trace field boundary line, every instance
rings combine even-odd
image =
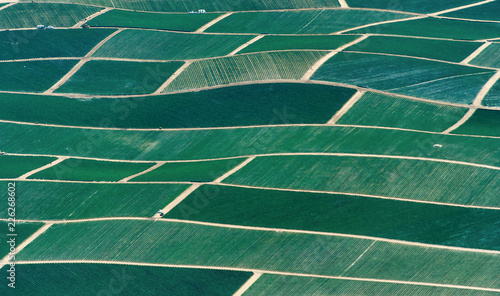
[[[344,105],[340,110],[336,112],[333,116],[326,124],[327,125],[335,125],[337,122],[339,120],[354,106],[365,93],[364,91],[357,91]]]
[[[51,94],[69,80],[89,59],[96,51],[108,41],[115,36],[124,30],[125,29],[118,29],[100,42],[85,55],[74,67],[55,84],[46,91],[45,90],[44,94]]]
[[[23,241],[15,248],[14,255],[15,257],[21,251],[29,244],[42,234],[49,228],[54,224],[50,222],[48,222],[35,232]],[[10,254],[9,252],[0,262],[0,270],[4,266],[9,264],[10,260],[9,259]],[[16,264],[18,263],[14,261]]]
[[[354,260],[352,264],[345,269],[342,273],[343,274],[345,273],[351,268],[373,247],[373,245],[378,241],[374,240],[363,252],[363,253]]]
[[[86,264],[84,263],[101,264],[126,265],[159,267],[174,268],[208,269],[216,270],[237,271],[258,273],[289,276],[331,279],[355,281],[367,282],[386,283],[408,285],[420,286],[439,287],[456,289],[500,292],[500,289],[481,287],[434,283],[409,281],[393,280],[370,278],[363,278],[339,276],[301,273],[275,271],[271,270],[253,269],[247,268],[218,266],[196,265],[165,264],[159,263],[132,262],[128,261],[117,261],[95,260],[38,260],[24,261],[20,260],[15,263],[18,264]]]
[[[477,109],[478,106],[481,106],[484,98],[490,90],[500,78],[500,70],[493,75],[483,87],[478,94],[475,99],[472,105],[472,106],[476,108],[472,108],[464,115],[465,116],[452,126],[444,131],[443,133],[445,134],[449,134],[451,132],[455,130],[465,123],[468,119],[470,119]]]
[[[470,4],[445,10],[429,14],[427,15],[432,16],[436,16],[452,12],[469,8],[485,4],[496,1],[494,0],[488,0],[480,2]]]
[[[369,34],[364,34],[358,38],[348,43],[343,45],[336,49],[330,52],[314,63],[306,72],[301,79],[303,81],[308,81],[321,66],[331,58],[340,52],[341,52],[349,47],[354,45],[364,40],[369,37]]]
[[[255,156],[251,156],[232,169],[213,181],[215,183],[220,183],[225,179],[233,174],[238,171],[249,163],[256,158]]]
[[[152,94],[156,94],[158,95],[162,93],[181,73],[193,63],[192,61],[187,61],[178,69]]]
[[[204,25],[195,31],[193,32],[196,33],[202,33],[210,27],[214,25],[218,22],[234,13],[232,12],[228,12],[218,17]]]
[[[150,172],[160,167],[166,163],[163,161],[159,161],[161,162],[157,162],[156,164],[149,168],[143,171],[130,176],[122,179],[119,181],[117,182],[121,183],[125,183],[132,179]]]
[[[228,56],[233,56],[245,48],[259,40],[263,38],[266,35],[260,34],[237,48],[227,55]]]
[[[341,8],[349,8],[348,3],[347,5],[346,0],[338,0],[339,3]]]
[[[201,186],[204,184],[202,183],[198,183],[192,185],[178,196],[164,208],[160,211],[164,214],[166,214],[179,204],[188,196]],[[157,219],[161,218],[160,213],[156,213],[152,218]]]
[[[256,272],[254,272],[254,273],[232,296],[240,296],[244,294],[262,275],[262,273]]]
[[[98,12],[91,15],[87,17],[75,24],[72,28],[80,28],[81,26],[94,18],[99,16],[109,11],[114,9],[115,8],[107,7],[102,10],[98,11]]]
[[[477,49],[470,55],[462,61],[461,60],[460,64],[467,65],[483,51],[490,45],[493,43],[487,41]]]
[[[25,180],[29,177],[39,172],[54,166],[60,163],[65,160],[71,158],[67,156],[61,156],[63,157],[58,157],[57,159],[50,163],[41,167],[28,172],[17,178],[19,180]]]
[[[409,21],[426,18],[429,16],[425,15],[418,15],[420,16],[416,16],[407,18],[391,20],[378,22],[368,24],[351,28],[346,29],[330,33],[330,35],[334,35],[343,34],[347,32],[348,32],[365,28],[375,26],[392,23]]]
[[[12,6],[20,2],[12,2],[14,3],[10,3],[5,5],[1,7],[0,6],[0,11]]]

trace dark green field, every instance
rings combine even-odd
[[[493,136],[500,137],[500,111],[491,110],[477,109],[472,116],[462,125],[452,133],[459,134],[484,135],[489,136]]]
[[[0,155],[0,178],[16,178],[28,172],[43,166],[50,163],[57,159],[50,157],[40,157],[18,156],[4,155]]]

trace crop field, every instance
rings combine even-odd
[[[178,31],[194,31],[221,15],[217,13],[199,14],[163,14],[139,12],[135,11],[111,10],[93,19],[88,22],[89,26],[94,27],[124,27],[137,28],[158,29]]]
[[[500,0],[397,0],[213,0],[22,0],[0,4],[0,187],[3,191],[0,206],[1,263],[0,296],[217,295],[282,295],[479,296],[500,295]]]
[[[212,57],[225,56],[243,44],[250,40],[256,36],[238,35],[222,35],[188,34],[139,30],[125,30],[107,43],[94,54],[95,57],[106,57],[136,59],[175,60],[199,59]],[[186,46],[186,50],[179,51],[179,47]]]
[[[232,14],[209,28],[208,32],[241,33],[258,33],[281,34],[326,34],[348,29],[372,23],[410,17],[410,15],[399,13],[376,11],[352,10],[307,10],[303,11],[255,12]]]

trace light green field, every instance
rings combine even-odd
[[[93,27],[121,27],[140,28],[159,29],[179,31],[194,31],[221,15],[217,13],[193,14],[167,14],[149,13],[133,11],[126,11],[114,9],[103,14],[89,21],[87,24]]]
[[[232,14],[208,28],[207,32],[244,33],[260,33],[283,34],[327,34],[372,23],[405,18],[410,16],[406,14],[389,12],[357,10],[304,10],[300,11],[259,12],[252,12]]]
[[[31,176],[30,179],[57,180],[88,181],[117,181],[145,170],[154,165],[150,163],[133,163],[98,161],[92,160],[72,159],[68,159],[54,166],[39,172]]]
[[[189,66],[166,88],[165,92],[179,91],[242,82],[264,80],[295,79],[300,79],[315,62],[328,52],[322,51],[284,51],[278,52],[249,54],[199,61],[195,62]]]
[[[494,2],[487,3],[477,6],[472,7],[465,9],[460,10],[445,14],[443,16],[449,17],[464,18],[468,19],[485,20],[500,21],[500,14],[498,13],[500,10],[500,2],[496,1],[492,1]]]
[[[278,188],[301,189],[366,194],[417,200],[451,203],[457,204],[490,206],[499,207],[500,203],[498,199],[500,192],[500,175],[498,170],[454,164],[416,160],[410,160],[364,157],[314,156],[276,156],[257,158],[223,181],[226,183]]]
[[[140,221],[106,221],[102,222],[70,223],[54,225],[24,249],[18,256],[18,260],[112,260],[194,265],[221,266],[328,275],[339,275],[359,277],[400,280],[497,288],[500,287],[500,280],[495,271],[500,268],[500,262],[496,254],[464,252],[388,243],[354,238],[305,234],[235,229],[168,222]]]
[[[0,123],[0,136],[2,140],[2,150],[9,152],[60,155],[67,155],[116,159],[143,160],[190,160],[219,158],[268,153],[293,152],[336,152],[414,156],[465,161],[483,164],[500,166],[500,152],[497,148],[500,144],[500,139],[455,136],[392,130],[328,126],[308,127],[278,127],[240,128],[220,130],[139,131],[113,130],[86,130]],[[445,149],[436,149],[435,144],[441,144]],[[21,133],[26,137],[18,137]],[[39,145],[31,145],[34,141]],[[490,152],[485,154],[485,150]]]
[[[5,31],[0,31],[0,40],[7,40],[0,43],[0,60],[22,59],[52,57],[83,57],[96,45],[103,39],[115,31],[108,29],[94,29],[90,30],[27,30]]]
[[[32,182],[15,182],[19,196],[16,213],[17,219],[40,220],[83,219],[105,217],[151,217],[160,209],[167,205],[186,189],[190,185],[168,184],[158,184],[154,185],[142,184],[103,184],[79,183]],[[7,219],[7,202],[0,204],[1,218]],[[0,182],[2,188],[7,188],[7,182]]]
[[[366,93],[362,98],[351,107],[348,112],[337,121],[337,124],[373,126],[392,127],[419,130],[441,132],[445,130],[456,123],[464,116],[469,109],[434,103],[430,103],[399,98],[373,93]]]
[[[10,228],[14,225],[10,224],[13,222],[0,221],[0,234],[4,239],[3,243],[0,246],[0,255],[3,259],[10,251],[10,243],[6,243],[13,237],[15,238],[16,246],[18,246],[26,239],[43,226],[43,223],[21,223],[16,220],[15,226],[11,232]],[[7,204],[7,198],[6,196],[4,204]],[[7,186],[4,186],[5,190],[7,191]],[[7,284],[3,285],[3,286],[7,287]],[[10,234],[16,234],[11,236]],[[11,266],[6,266],[9,268]],[[4,212],[7,213],[7,210]],[[4,278],[1,279],[4,281]],[[4,273],[7,274],[7,272]]]
[[[460,62],[466,58],[482,45],[480,42],[470,42],[412,38],[381,36],[370,36],[370,37],[348,48],[347,51],[355,51],[379,53],[395,54],[427,58],[455,62]]]
[[[331,50],[337,49],[337,48],[354,40],[360,37],[353,35],[334,35],[330,36],[267,36],[248,46],[238,53],[246,53],[279,50],[302,49]]]
[[[103,9],[101,8],[89,6],[68,4],[44,3],[19,3],[0,11],[0,28],[6,29],[17,28],[33,28],[41,24],[47,26],[51,25],[55,27],[71,27],[88,16],[98,12]]]
[[[451,132],[457,134],[465,134],[480,135],[493,136],[500,137],[500,111],[491,110],[477,109],[472,116],[463,124],[457,129]]]
[[[65,83],[55,92],[62,93],[73,93],[97,95],[108,95],[143,94],[152,93],[158,89],[183,63],[182,62],[154,63],[146,63],[122,61],[108,61],[94,60],[86,63]]]
[[[370,1],[362,0],[347,0],[350,7],[373,8],[386,9],[415,12],[422,13],[429,13],[436,12],[448,9],[466,5],[478,2],[474,0],[464,0],[444,1],[422,0],[402,0],[397,2],[389,0],[374,0]]]
[[[491,67],[496,68],[500,68],[500,44],[498,43],[492,43],[480,53],[477,57],[473,59],[470,63],[475,65]]]
[[[4,155],[0,155],[0,178],[15,178],[19,177],[24,174],[38,168],[48,164],[57,159],[56,158],[48,157],[38,157],[20,156]]]
[[[187,296],[196,295],[232,295],[252,274],[248,272],[242,272],[202,269],[174,268],[112,264],[26,264],[16,266],[18,273],[18,281],[23,284],[16,286],[15,294],[10,294],[12,289],[5,284],[0,285],[0,292],[4,295],[27,295],[35,291],[38,296],[56,296],[77,295],[87,296],[102,295],[111,295],[115,293],[122,295],[164,295],[167,291],[169,295]],[[1,271],[7,274],[5,266]],[[7,282],[3,278],[1,282]]]
[[[196,59],[223,56],[228,54],[254,37],[246,35],[220,35],[190,34],[137,30],[126,30],[113,38],[97,51],[93,56],[100,57],[128,58],[133,59],[177,60]]]
[[[401,57],[385,56],[373,54],[345,53],[339,53],[330,59],[318,69],[311,79],[346,83],[354,85],[361,86],[429,99],[456,103],[471,104],[482,87],[493,76],[494,71],[438,62]]]

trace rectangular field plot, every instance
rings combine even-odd
[[[331,36],[267,36],[248,46],[239,52],[237,54],[244,53],[271,51],[279,50],[302,49],[331,50],[337,49],[341,46],[361,37],[356,35],[333,35]]]
[[[471,64],[496,68],[500,68],[500,43],[492,43],[480,53],[477,57],[473,59],[470,63]]]
[[[213,181],[235,167],[245,160],[241,158],[239,159],[235,159],[211,161],[190,162],[168,163],[163,164],[162,166],[150,172],[132,179],[131,182],[166,181],[178,181],[201,182],[208,182]]]
[[[114,9],[103,14],[89,21],[88,24],[92,27],[123,27],[138,28],[159,29],[179,31],[194,31],[221,15],[217,13],[193,14],[164,14],[129,11],[118,10]]]
[[[5,123],[0,123],[0,136],[3,150],[25,153],[78,156],[114,159],[145,160],[159,161],[164,160],[197,160],[269,153],[298,152],[327,152],[360,153],[425,157],[465,161],[481,164],[500,166],[500,139],[469,137],[434,134],[406,131],[348,127],[318,126],[265,127],[201,130],[155,131],[97,130],[83,130],[79,129]],[[437,149],[436,144],[442,145],[444,149]],[[19,137],[20,133],[26,137]]]
[[[24,174],[43,166],[48,164],[56,160],[56,158],[48,157],[42,157],[20,156],[4,155],[0,155],[0,178],[15,178],[19,177]]]
[[[480,135],[500,137],[500,111],[492,110],[477,109],[472,116],[463,124],[457,129],[451,133],[457,134],[461,134]]]
[[[373,93],[366,93],[361,99],[352,106],[347,113],[338,120],[336,124],[392,127],[419,130],[441,132],[445,130],[456,123],[464,116],[469,109],[434,103],[431,103],[400,98]]]
[[[325,51],[289,51],[287,52],[278,52],[249,54],[199,61],[195,62],[185,69],[164,91],[168,92],[200,88],[242,82],[249,81],[268,80],[291,79],[300,79],[314,63],[328,53]]]
[[[20,295],[27,295],[35,291],[41,296],[92,295],[111,295],[118,291],[122,295],[163,295],[167,290],[170,295],[186,296],[199,295],[217,295],[224,296],[233,294],[253,273],[247,272],[185,268],[175,268],[113,264],[95,264],[81,263],[73,264],[69,263],[57,264],[20,264],[15,266],[18,273],[18,279],[22,284],[16,287],[16,292]],[[9,288],[6,283],[1,285],[0,292],[4,295],[9,295]],[[7,266],[0,270],[6,274]],[[2,279],[2,283],[7,281]]]
[[[0,258],[4,258],[10,251],[10,244],[6,242],[12,237],[16,238],[15,239],[15,243],[16,247],[18,246],[26,239],[34,233],[41,227],[43,226],[43,223],[23,223],[16,221],[15,226],[11,232],[12,223],[8,223],[7,221],[0,221],[0,234],[4,238],[4,242],[0,245]],[[4,204],[8,205],[7,204],[7,198],[5,198]],[[7,186],[4,186],[5,190],[7,191]],[[11,236],[12,234],[16,234],[15,236]],[[7,269],[11,267],[7,265]],[[3,286],[7,287],[7,284],[3,285]],[[7,213],[7,210],[4,211]]]
[[[216,23],[207,30],[207,32],[246,33],[298,34],[327,34],[372,23],[410,17],[410,15],[399,13],[376,11],[352,10],[305,10],[301,11],[261,12],[252,12],[233,14]]]
[[[246,35],[223,35],[189,34],[153,31],[135,30],[125,30],[102,46],[93,56],[100,57],[107,57],[137,59],[174,60],[181,60],[194,59],[223,56],[228,54],[240,46],[254,37]]]
[[[392,283],[374,282],[369,280],[363,281],[344,279],[330,279],[280,275],[264,274],[245,292],[245,295],[252,296],[283,295],[308,296],[313,295],[333,295],[340,296],[363,295],[380,295],[403,296],[442,295],[481,296],[494,296],[496,292],[492,292],[451,288],[443,287],[423,286],[408,284]]]
[[[34,28],[41,24],[46,26],[63,27],[71,27],[88,16],[98,12],[104,8],[88,6],[68,4],[50,3],[18,3],[1,11],[0,12],[0,29],[23,28]]]
[[[182,62],[156,63],[125,62],[123,61],[108,61],[94,60],[86,63],[65,83],[55,92],[62,93],[75,93],[97,95],[113,95],[140,94],[151,93],[157,90],[182,64]]]
[[[30,244],[18,254],[17,260],[112,260],[157,263],[216,266],[329,275],[341,275],[357,277],[390,279],[496,288],[500,287],[500,281],[496,272],[500,267],[500,261],[497,254],[477,253],[377,242],[371,240],[346,237],[267,231],[236,229],[159,221],[106,221],[102,222],[71,223],[54,225],[45,233]]]
[[[404,0],[395,2],[391,0],[374,0],[370,1],[362,0],[347,0],[350,7],[370,8],[387,9],[394,10],[415,12],[420,13],[431,13],[441,11],[474,3],[478,2],[474,0],[464,0],[444,1],[422,0]]]
[[[83,57],[96,45],[103,39],[115,31],[108,29],[76,30],[64,30],[27,30],[5,31],[0,32],[0,40],[5,41],[0,43],[0,60],[58,57]]]
[[[469,42],[413,38],[380,36],[370,36],[370,37],[348,48],[347,51],[354,51],[380,53],[394,54],[419,57],[455,62],[460,62],[466,58],[482,45],[482,43],[476,42]]]
[[[163,217],[168,218],[237,225],[351,234],[461,247],[500,250],[500,211],[435,205],[348,195],[310,193],[255,189],[226,186],[203,185],[190,195]]]
[[[415,20],[385,24],[359,29],[349,33],[370,33],[396,35],[431,37],[464,40],[475,40],[495,38],[500,37],[500,23],[482,22],[475,22],[435,18],[424,18]]]
[[[82,183],[36,182],[16,182],[17,192],[19,198],[16,205],[16,219],[41,220],[84,219],[106,217],[152,217],[158,209],[163,208],[189,187],[189,185],[175,184],[104,184]],[[7,219],[7,202],[0,204],[1,218]],[[7,188],[7,182],[0,182],[1,185]]]
[[[77,62],[77,60],[53,60],[49,61],[12,62],[0,63],[0,90],[11,91],[42,92],[48,89],[62,78]]]
[[[499,15],[500,7],[500,2],[496,1],[464,9],[445,14],[442,16],[450,17],[472,19],[481,20],[485,20],[500,21],[500,13]]]
[[[354,85],[361,86],[440,101],[467,104],[471,104],[483,86],[494,74],[493,70],[473,68],[464,66],[403,57],[383,56],[375,54],[339,53],[330,59],[318,69],[311,79],[346,83]]]
[[[30,179],[59,180],[86,181],[117,181],[145,170],[155,165],[151,163],[135,163],[115,162],[75,159],[68,159],[54,166],[30,176]]]
[[[500,175],[498,170],[455,164],[417,160],[377,158],[370,157],[334,156],[277,156],[257,158],[223,181],[227,183],[278,188],[303,189],[376,195],[408,199],[470,205],[492,206],[496,207],[500,206]]]

